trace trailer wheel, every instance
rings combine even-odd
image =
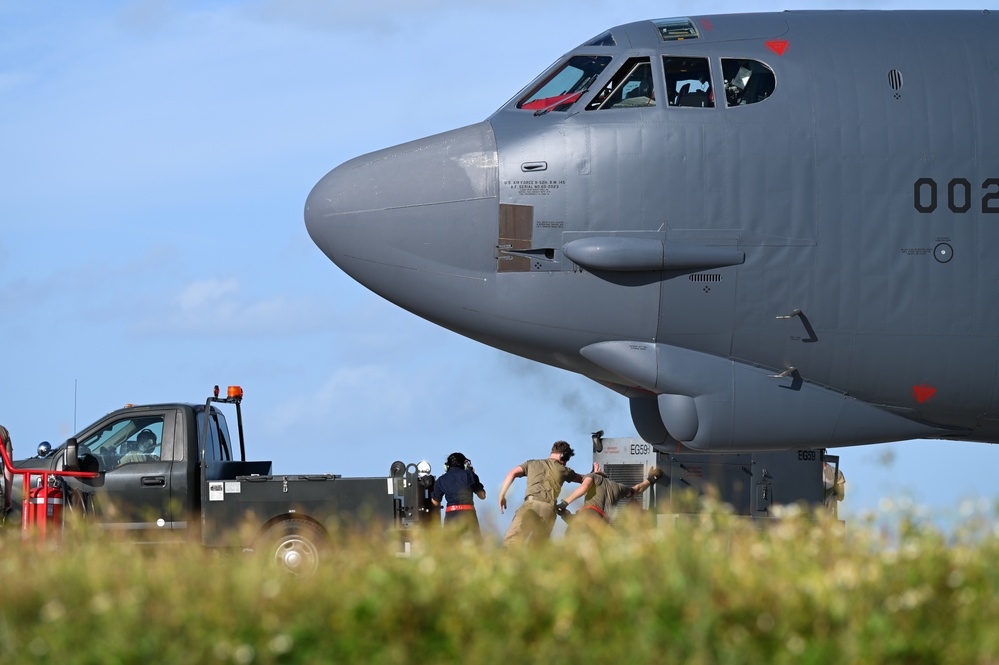
[[[275,524],[264,532],[262,540],[263,546],[261,552],[270,557],[277,567],[295,575],[307,575],[316,572],[327,545],[325,534],[320,527],[309,521],[297,519],[288,519]]]

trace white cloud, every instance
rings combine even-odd
[[[328,321],[327,306],[321,302],[287,292],[264,296],[247,292],[240,280],[234,277],[216,277],[187,283],[164,307],[156,300],[143,307],[143,314],[130,326],[131,334],[140,337],[187,336],[194,335],[240,337],[299,335],[321,329]]]
[[[202,309],[207,309],[217,305],[223,307],[227,305],[227,297],[239,291],[239,282],[234,278],[222,279],[216,278],[208,280],[195,282],[188,285],[177,297],[177,303],[181,310],[186,312]]]
[[[336,423],[368,423],[371,428],[410,419],[416,415],[415,406],[416,402],[427,397],[419,385],[400,383],[397,373],[385,365],[363,364],[339,368],[316,390],[289,398],[269,410],[265,421],[269,436],[295,430],[312,430],[318,425]]]

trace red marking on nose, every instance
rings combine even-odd
[[[712,31],[714,28],[713,23],[709,19],[705,18],[699,21],[702,27],[706,31]]]
[[[774,40],[765,42],[765,45],[773,51],[779,56],[782,56],[788,46],[789,42],[786,40]]]
[[[933,397],[937,391],[937,389],[929,385],[923,384],[912,387],[913,394],[917,402],[921,404]]]

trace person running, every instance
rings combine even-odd
[[[538,540],[549,537],[556,520],[556,504],[564,482],[583,483],[582,476],[567,466],[567,462],[575,453],[566,441],[554,442],[549,458],[529,460],[511,469],[504,480],[499,497],[500,514],[507,508],[506,494],[514,480],[526,476],[527,484],[524,503],[518,508],[504,538],[504,546],[512,544]]]

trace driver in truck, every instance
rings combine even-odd
[[[121,457],[120,464],[124,464],[132,462],[142,462],[155,461],[156,457],[153,453],[157,442],[156,435],[148,429],[141,430],[136,438],[137,444],[135,449],[131,450]]]

